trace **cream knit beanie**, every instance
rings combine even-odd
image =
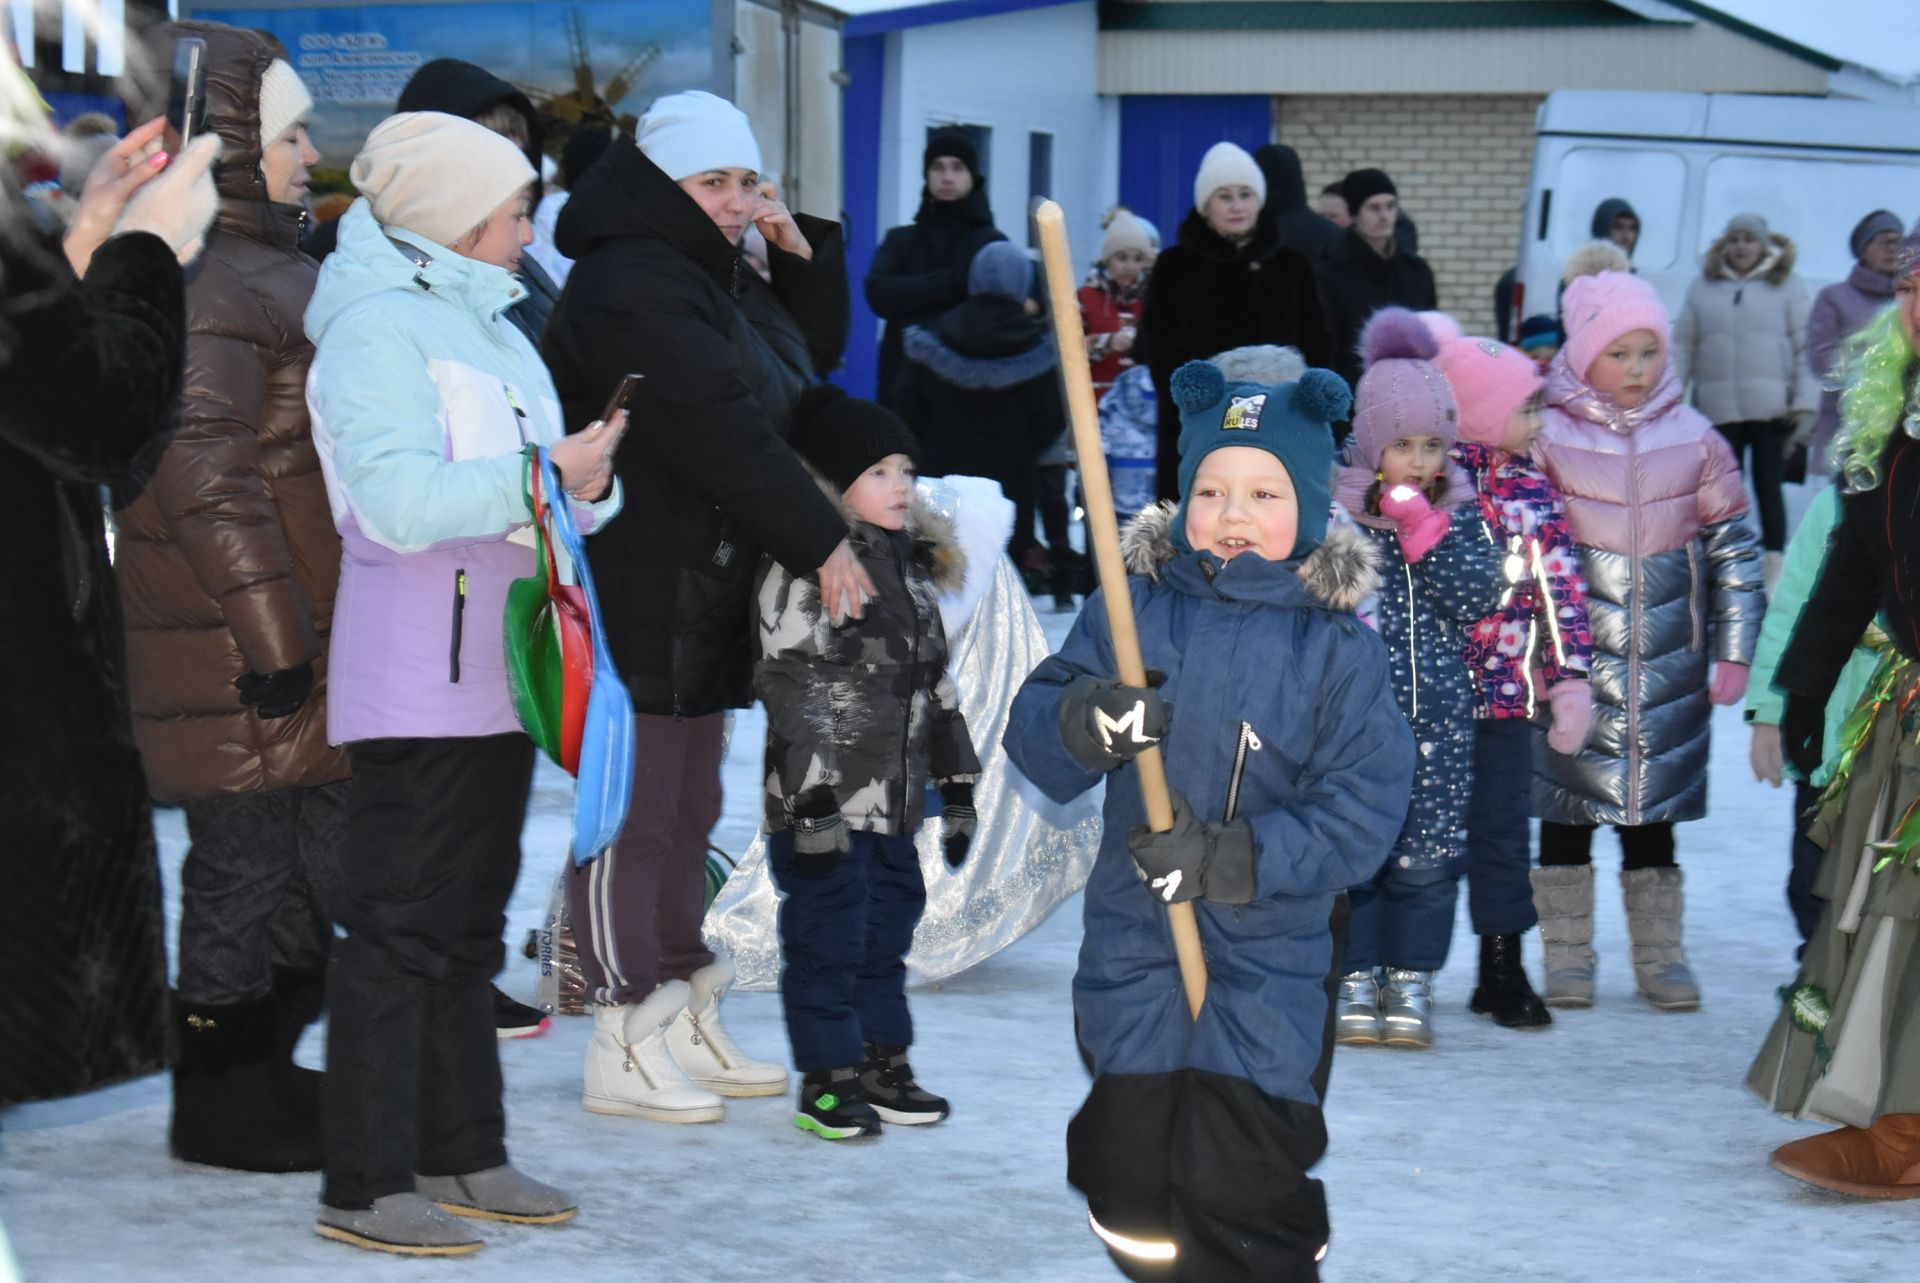
[[[1230,142],[1223,141],[1213,145],[1204,155],[1194,182],[1194,208],[1203,211],[1210,196],[1220,188],[1232,185],[1246,185],[1254,190],[1263,206],[1267,196],[1265,175],[1251,155],[1244,149]]]
[[[1106,225],[1098,260],[1103,263],[1122,250],[1135,250],[1148,255],[1154,252],[1153,241],[1145,224],[1129,211],[1122,209],[1116,211]]]
[[[635,139],[641,151],[674,181],[710,170],[739,168],[761,173],[763,158],[747,117],[735,104],[705,91],[690,91],[662,97],[654,102],[639,122]]]
[[[535,181],[536,174],[523,152],[513,142],[470,120],[438,112],[413,112],[391,115],[373,130],[351,165],[350,176],[356,188],[368,198],[374,217],[384,227],[405,229],[440,245],[450,246],[487,219],[508,198]]]
[[[259,99],[260,143],[263,150],[311,115],[315,103],[296,71],[284,60],[274,59],[262,77]]]

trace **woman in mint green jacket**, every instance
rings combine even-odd
[[[515,882],[535,751],[512,712],[504,656],[505,598],[510,581],[537,573],[523,458],[528,444],[547,448],[586,527],[613,515],[612,451],[625,418],[564,437],[558,400],[541,357],[504,313],[526,293],[516,274],[530,231],[531,166],[515,144],[466,119],[421,111],[394,115],[373,130],[350,172],[363,197],[343,216],[338,249],[323,266],[304,322],[316,349],[307,384],[312,426],[342,547],[341,578],[330,645],[329,727],[354,767],[329,988],[328,1072],[323,1089],[324,1186],[317,1232],[362,1248],[413,1255],[466,1255],[483,1245],[459,1215],[542,1224],[572,1217],[573,1200],[508,1165],[490,981],[503,962],[504,911]]]
[[[1826,707],[1823,761],[1812,780],[1804,780],[1783,758],[1780,726],[1786,697],[1771,685],[1777,666],[1821,569],[1832,529],[1840,515],[1840,487],[1829,484],[1817,493],[1787,547],[1782,570],[1770,599],[1753,662],[1744,713],[1752,728],[1750,760],[1755,777],[1779,788],[1784,777],[1794,780],[1794,825],[1787,896],[1802,942],[1797,958],[1811,938],[1823,906],[1811,889],[1826,852],[1809,838],[1810,812],[1829,781],[1844,744],[1838,729],[1857,704],[1887,642],[1877,626],[1870,628],[1847,664]]]

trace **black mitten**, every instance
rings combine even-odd
[[[850,848],[850,831],[830,789],[822,785],[786,801],[788,826],[794,835],[796,871],[803,877],[824,878],[838,868],[842,857]]]
[[[1163,740],[1169,729],[1171,710],[1155,689],[1165,681],[1165,674],[1149,669],[1147,687],[1126,687],[1115,680],[1083,676],[1069,684],[1061,704],[1060,723],[1064,744],[1075,759],[1094,771],[1110,771]]]
[[[973,802],[973,788],[972,783],[948,780],[940,783],[939,790],[943,800],[942,821],[942,843],[945,859],[950,868],[957,869],[964,863],[977,827],[977,815]]]
[[[313,669],[310,662],[264,675],[250,672],[234,682],[243,705],[255,707],[257,715],[265,721],[288,717],[299,711],[311,693],[314,681]]]
[[[1167,833],[1155,833],[1143,825],[1128,830],[1127,845],[1151,891],[1168,904],[1204,897],[1219,903],[1242,905],[1254,899],[1255,838],[1245,817],[1223,824],[1197,821],[1183,796],[1173,792],[1174,825]]]

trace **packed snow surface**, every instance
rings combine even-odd
[[[485,1251],[460,1263],[376,1257],[314,1236],[318,1177],[242,1175],[176,1164],[165,1151],[169,1093],[164,1075],[0,1115],[0,1215],[31,1283],[112,1279],[526,1279],[555,1277],[844,1283],[939,1280],[1042,1282],[1115,1279],[1064,1176],[1063,1132],[1087,1085],[1073,1045],[1069,990],[1081,923],[1076,899],[1017,945],[957,979],[913,994],[920,1080],[953,1100],[954,1117],[936,1128],[895,1128],[873,1146],[830,1146],[791,1127],[789,1098],[731,1102],[720,1125],[676,1126],[589,1115],[578,1104],[587,1020],[561,1017],[547,1037],[501,1044],[514,1161],[577,1195],[582,1216],[553,1229],[481,1224]],[[1766,1166],[1772,1147],[1818,1128],[1773,1117],[1740,1084],[1793,968],[1794,932],[1784,902],[1791,795],[1752,782],[1738,710],[1716,712],[1710,819],[1680,828],[1679,855],[1688,875],[1687,939],[1706,997],[1698,1014],[1661,1014],[1634,997],[1611,839],[1598,842],[1600,1001],[1537,1032],[1507,1032],[1466,1011],[1476,957],[1463,903],[1452,964],[1439,977],[1437,1045],[1431,1052],[1341,1049],[1327,1104],[1332,1147],[1322,1165],[1335,1231],[1323,1277],[1336,1283],[1504,1279],[1613,1282],[1910,1277],[1920,1246],[1916,1203],[1857,1203],[1798,1184]],[[513,955],[502,986],[530,999],[537,977],[517,946],[541,916],[568,841],[569,780],[543,767],[526,830],[524,871],[509,914]],[[738,853],[754,833],[762,721],[753,711],[739,716],[727,769],[728,809],[715,841]],[[784,1060],[785,1044],[776,995],[746,992],[729,998],[727,1024],[748,1051]],[[177,913],[178,867],[187,843],[178,812],[159,817],[171,912]],[[318,1065],[322,1040],[312,1032],[299,1058]],[[1049,634],[1063,637],[1068,618],[1047,616]]]

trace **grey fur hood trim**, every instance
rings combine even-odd
[[[1780,233],[1770,233],[1763,254],[1753,271],[1745,277],[1737,276],[1725,260],[1729,237],[1724,234],[1710,247],[1704,259],[1703,274],[1707,280],[1749,281],[1758,278],[1778,287],[1791,275],[1797,259],[1797,248],[1789,238]]]
[[[909,513],[906,531],[924,553],[934,586],[943,593],[955,592],[964,585],[968,565],[966,554],[960,544],[954,524],[948,517],[932,508],[916,491]],[[817,484],[847,525],[850,532],[857,532],[864,523],[846,504],[842,493],[810,466],[809,471]]]
[[[1336,611],[1352,611],[1381,589],[1380,554],[1370,539],[1354,526],[1330,525],[1320,546],[1300,563],[1297,575],[1311,593]],[[1171,540],[1172,524],[1179,507],[1171,500],[1164,500],[1139,512],[1121,532],[1122,557],[1129,572],[1158,579],[1161,566],[1180,555]]]
[[[903,341],[906,358],[926,366],[949,383],[968,390],[993,390],[1011,387],[1028,382],[1052,370],[1057,364],[1052,344],[1045,342],[1025,351],[1002,357],[976,357],[961,353],[948,346],[929,327],[915,326],[907,330]]]

